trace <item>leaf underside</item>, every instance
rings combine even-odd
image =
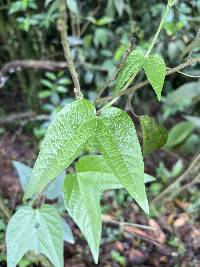
[[[43,205],[38,209],[34,209],[29,206],[25,206],[19,209],[14,215],[9,222],[6,233],[7,255],[7,261],[8,267],[15,267],[24,255],[29,251],[33,251],[37,254],[43,254],[50,260],[53,265],[57,267],[61,267],[64,265],[63,258],[63,231],[61,219],[58,214],[53,207],[47,205]]]

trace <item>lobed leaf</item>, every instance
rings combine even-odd
[[[143,143],[143,154],[144,156],[153,152],[154,151],[159,149],[165,145],[167,141],[168,135],[167,130],[162,126],[158,126],[153,118],[152,118],[148,116],[140,116],[140,122],[142,131]]]
[[[69,213],[74,220],[77,224],[87,240],[92,252],[96,264],[98,260],[101,232],[102,228],[102,223],[100,207],[100,198],[103,191],[110,189],[116,189],[123,188],[123,186],[119,181],[110,168],[104,159],[101,155],[91,155],[82,157],[76,164],[76,174],[69,174],[66,178],[64,184],[64,197],[67,209]],[[150,182],[155,180],[155,178],[145,173],[145,182]]]
[[[41,146],[41,149],[33,169],[32,175],[27,189],[25,194],[24,199],[28,199],[30,197],[34,194],[44,189],[44,187],[56,177],[66,168],[72,163],[74,159],[78,157],[81,153],[84,147],[86,142],[91,138],[94,133],[94,129],[96,126],[96,112],[94,106],[87,100],[78,100],[64,108],[57,114],[55,118],[52,122],[47,131],[44,139]]]
[[[62,222],[60,217],[54,208],[48,205],[43,205],[38,209],[34,209],[29,206],[25,206],[19,209],[13,216],[9,222],[6,233],[7,255],[7,261],[8,267],[15,267],[17,264],[28,251],[33,251],[37,254],[44,254],[51,262],[55,267],[61,267],[64,265],[63,258],[63,233]]]
[[[158,55],[149,55],[145,60],[143,66],[144,69],[147,77],[155,92],[159,100],[161,99],[161,93],[163,86],[166,74],[166,68],[164,60]]]

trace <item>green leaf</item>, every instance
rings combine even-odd
[[[64,184],[64,197],[67,209],[70,215],[74,220],[77,224],[87,240],[92,252],[96,264],[98,262],[99,248],[101,234],[102,228],[102,223],[100,207],[100,198],[103,191],[110,189],[119,189],[123,187],[114,174],[101,155],[90,155],[82,158],[77,162],[76,167],[76,174],[69,174],[66,178]],[[155,181],[155,178],[145,173],[145,181],[148,182]]]
[[[65,241],[71,244],[75,244],[74,236],[73,235],[72,231],[70,227],[66,222],[67,221],[63,220],[62,219],[63,223],[64,238],[64,242]]]
[[[126,112],[116,108],[104,108],[101,114],[98,118],[97,129],[97,139],[99,150],[103,156],[106,162],[112,171],[119,181],[123,186],[136,201],[141,207],[145,212],[149,213],[148,202],[145,191],[144,180],[144,165],[140,146],[134,125],[131,119]]]
[[[93,173],[93,183],[97,185],[102,191],[114,188],[118,189],[123,188],[123,186],[118,180],[115,176],[111,169],[107,164],[102,155],[89,155],[82,157],[76,164],[76,171],[79,173]],[[145,173],[144,176],[144,182],[147,183],[151,182],[156,180],[156,178],[150,175]],[[102,183],[102,180],[106,181],[104,182],[106,183]],[[105,174],[105,178],[103,178],[104,176]]]
[[[51,262],[54,266],[59,267],[64,266],[63,257],[63,233],[62,222],[60,217],[54,208],[48,205],[43,205],[38,209],[34,209],[29,206],[25,206],[19,209],[13,216],[9,222],[6,233],[7,255],[7,261],[8,267],[15,267],[22,257],[29,251],[33,251],[37,254],[41,253],[45,255]]]
[[[190,122],[180,122],[171,129],[168,136],[168,140],[166,146],[167,147],[172,147],[176,146],[180,144],[191,134],[194,129],[194,125]]]
[[[24,199],[27,199],[36,193],[41,191],[44,187],[56,177],[76,159],[81,153],[84,149],[85,145],[95,132],[96,126],[96,112],[94,106],[87,100],[83,99],[76,101],[62,109],[56,116],[50,125],[47,131],[44,139],[41,146],[41,149],[33,169],[32,175],[27,189],[25,194]]]
[[[95,24],[99,26],[101,26],[111,23],[113,20],[113,18],[105,16],[95,21]]]
[[[184,118],[193,124],[196,128],[200,128],[200,117],[194,116],[184,116]]]
[[[161,99],[161,93],[164,83],[166,72],[166,68],[164,60],[158,55],[150,55],[145,59],[143,67],[147,76],[147,77],[155,92],[159,100]]]
[[[46,197],[51,200],[56,199],[61,193],[61,189],[62,191],[64,179],[66,175],[66,173],[64,170],[49,186],[47,191],[44,193],[45,197]]]
[[[167,141],[168,135],[167,130],[162,126],[158,126],[153,118],[152,118],[148,116],[140,116],[140,122],[142,131],[143,143],[143,154],[144,156],[153,152],[154,151],[159,149],[165,145]]]
[[[145,184],[148,183],[156,181],[156,178],[150,175],[145,173],[144,176],[144,180]]]
[[[116,80],[116,86],[114,92],[115,95],[119,92],[132,76],[136,75],[140,69],[141,69],[145,59],[143,54],[141,50],[135,49],[129,55],[125,63],[124,62],[124,66],[122,69],[119,73]]]
[[[50,89],[52,89],[54,87],[54,83],[53,83],[50,81],[46,79],[41,79],[41,84],[49,88]]]
[[[98,261],[99,249],[101,233],[102,225],[102,221],[100,207],[100,198],[103,191],[109,189],[117,189],[122,187],[121,185],[115,177],[110,169],[103,160],[102,156],[90,156],[82,158],[77,164],[76,167],[77,171],[76,175],[70,173],[66,178],[64,184],[64,197],[67,209],[70,215],[74,220],[77,224],[87,240],[94,258],[95,263],[99,262]]]
[[[53,81],[55,81],[57,79],[56,75],[52,72],[47,72],[49,71],[45,72],[45,76],[49,79]]]
[[[65,0],[67,1],[67,5],[70,11],[71,12],[76,15],[79,15],[79,11],[77,1],[75,0]]]
[[[20,183],[23,190],[24,191],[25,191],[28,184],[28,182],[32,172],[32,168],[31,168],[28,166],[24,164],[17,161],[12,161],[12,163],[15,168],[20,179]]]
[[[76,175],[72,174],[68,175],[65,180],[64,185],[64,198],[66,203],[66,207],[69,213],[81,230],[87,240],[92,252],[96,264],[98,260],[100,239],[101,235],[102,223],[100,207],[100,198],[103,191],[109,189],[117,189],[123,187],[116,178],[104,160],[102,156],[98,156],[90,155],[82,158],[77,162],[76,167]]]
[[[44,90],[40,92],[39,92],[38,96],[40,99],[44,99],[47,98],[52,95],[52,92],[48,90]]]
[[[65,178],[64,189],[64,196],[67,210],[70,215],[74,220],[79,227],[82,232],[87,240],[92,252],[94,259],[95,263],[99,262],[98,261],[99,247],[100,239],[102,224],[101,220],[100,203],[100,195],[98,190],[94,190],[90,185],[87,189],[82,185],[80,189],[79,181],[76,175],[70,174]]]
[[[198,99],[200,95],[200,82],[190,82],[182,85],[175,90],[171,91],[173,92],[168,93],[166,97],[161,100],[164,102],[164,109],[165,113],[168,113],[165,115],[166,119],[169,115],[172,115],[176,113],[177,111],[181,111],[185,110],[191,105],[194,103],[195,103],[195,99]]]

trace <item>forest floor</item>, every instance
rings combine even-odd
[[[159,267],[163,266],[170,267],[200,267],[200,217],[197,212],[188,213],[187,209],[190,204],[191,198],[189,197],[183,201],[181,195],[164,204],[160,203],[163,207],[162,212],[157,215],[149,217],[139,210],[135,203],[129,199],[126,192],[111,194],[109,192],[104,195],[102,202],[104,217],[107,222],[103,226],[102,241],[98,266],[107,267],[124,266]],[[11,161],[16,160],[27,163],[31,163],[35,158],[36,150],[31,137],[18,133],[14,135],[5,135],[1,138],[0,143],[0,199],[3,204],[5,209],[9,211],[9,216],[15,212],[16,207],[22,203],[22,193],[17,175],[12,165]],[[72,228],[76,241],[75,245],[65,244],[65,266],[76,267],[88,267],[95,266],[86,242],[80,232],[71,219],[67,217],[67,220]],[[156,229],[155,231],[151,230],[140,229],[129,225],[120,228],[113,222],[121,220],[150,226]],[[0,267],[7,266],[2,256],[6,254],[4,238],[5,232],[0,230]],[[147,168],[153,169],[155,164],[154,160],[147,160]],[[175,160],[171,159],[167,163],[169,164]],[[152,158],[156,159],[156,155]]]

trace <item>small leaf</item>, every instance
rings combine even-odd
[[[57,79],[56,75],[52,72],[47,72],[49,71],[45,72],[45,76],[49,79],[53,81],[55,81]]]
[[[140,146],[134,125],[131,119],[126,112],[116,108],[106,108],[102,110],[101,116],[98,117],[97,132],[97,139],[99,150],[103,156],[106,162],[112,171],[119,181],[123,186],[136,201],[144,211],[148,213],[149,209],[148,206],[148,202],[145,191],[144,180],[144,165]]]
[[[129,55],[122,69],[119,73],[116,80],[116,86],[114,92],[115,95],[119,92],[132,76],[136,75],[139,70],[141,69],[145,59],[143,54],[141,50],[135,49]]]
[[[158,126],[153,118],[146,116],[141,116],[140,118],[140,122],[142,131],[143,143],[143,154],[144,156],[153,152],[154,151],[159,149],[165,145],[167,141],[168,135],[167,130],[162,126]]]
[[[194,116],[184,116],[184,118],[193,124],[196,128],[200,128],[200,117]]]
[[[62,222],[60,217],[54,208],[48,205],[43,205],[38,209],[34,209],[29,206],[25,206],[17,210],[11,219],[8,224],[6,233],[7,255],[7,261],[8,267],[15,267],[22,257],[29,251],[33,251],[37,254],[43,254],[50,260],[53,265],[57,267],[61,267],[64,265],[63,258],[63,233]]]
[[[64,237],[64,241],[69,243],[71,244],[75,244],[74,236],[73,235],[72,231],[70,227],[66,222],[67,221],[63,220],[63,225]]]
[[[167,147],[172,147],[176,146],[180,144],[191,134],[194,129],[194,125],[190,122],[180,122],[171,129],[168,136],[168,140],[166,146]]]
[[[145,59],[143,67],[147,76],[147,77],[155,92],[159,100],[161,99],[161,93],[164,83],[166,72],[166,68],[164,60],[158,55],[150,55]]]
[[[183,160],[181,159],[180,159],[173,165],[172,169],[171,174],[172,177],[176,177],[180,175],[184,168]]]
[[[148,183],[156,181],[156,178],[150,175],[145,173],[144,176],[144,180],[145,184]]]
[[[44,90],[40,92],[39,92],[38,96],[40,99],[44,99],[47,98],[52,95],[52,92],[48,90]]]
[[[24,164],[17,161],[12,161],[13,165],[17,171],[18,175],[20,179],[20,184],[23,190],[24,191],[25,191],[28,184],[29,180],[30,177],[32,172],[32,168],[31,168],[28,166]]]
[[[34,194],[41,191],[46,186],[66,168],[80,155],[89,139],[95,134],[96,124],[96,112],[94,107],[91,102],[87,100],[81,99],[83,100],[78,100],[69,105],[64,108],[57,114],[47,130],[45,137],[42,143],[40,152],[35,164],[33,170],[27,190],[23,199],[27,199]]]

